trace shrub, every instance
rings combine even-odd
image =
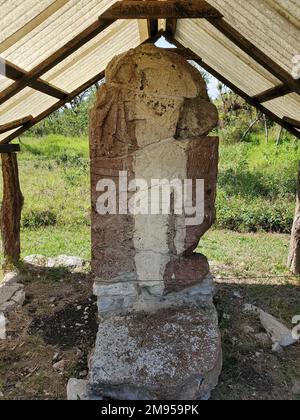
[[[55,212],[50,210],[32,210],[32,209],[28,211],[24,211],[22,219],[22,226],[25,228],[38,229],[36,228],[54,226],[57,224],[57,216]]]

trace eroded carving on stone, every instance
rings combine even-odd
[[[129,398],[135,396],[142,398],[205,398],[216,384],[221,364],[221,348],[216,314],[212,301],[213,285],[206,256],[194,252],[200,239],[214,222],[218,159],[218,138],[205,136],[217,125],[218,115],[215,106],[209,102],[205,83],[199,72],[179,55],[159,49],[152,45],[145,45],[115,58],[109,65],[106,72],[106,82],[99,90],[95,106],[91,113],[90,140],[92,175],[92,268],[95,279],[95,293],[98,297],[98,305],[101,321],[95,353],[92,359],[90,384],[94,393],[113,398]],[[170,214],[116,214],[98,215],[97,203],[100,193],[97,189],[99,181],[109,178],[116,183],[116,207],[119,211],[120,195],[126,187],[120,187],[120,172],[126,172],[128,180],[143,179],[151,186],[151,180],[204,180],[204,221],[197,225],[187,225],[185,214],[176,214],[174,210],[175,191],[171,198]],[[189,361],[193,350],[196,364],[187,366],[178,358],[172,363],[166,353],[171,345],[182,349],[182,360]],[[158,317],[161,321],[153,331],[155,342],[151,341],[152,328],[146,326],[154,323]],[[195,326],[180,337],[180,330],[188,326],[190,321]],[[173,378],[175,382],[170,393],[166,389],[166,384]],[[144,327],[148,332],[145,337],[137,337],[136,331],[143,331]],[[111,331],[113,335],[102,341],[104,331]],[[170,333],[173,323],[175,334],[170,343]],[[102,368],[104,362],[109,372],[107,376]],[[153,370],[148,364],[153,362],[158,366]],[[117,366],[112,360],[120,361]]]
[[[195,284],[205,278],[209,270],[205,257],[193,254],[201,237],[211,226],[215,217],[214,204],[215,200],[218,157],[218,142],[216,138],[198,137],[204,135],[217,125],[218,116],[215,106],[209,101],[205,84],[199,72],[178,55],[160,50],[153,46],[143,46],[114,59],[107,69],[106,82],[100,89],[95,107],[91,115],[92,188],[93,194],[93,271],[100,282],[117,283],[124,281],[132,281],[142,288],[153,289],[154,293],[166,293]],[[136,178],[150,179],[205,179],[205,220],[200,226],[185,226],[184,216],[170,215],[111,215],[99,216],[96,211],[96,202],[99,195],[96,190],[97,181],[104,178],[112,178],[118,184],[120,171],[127,171],[129,180]],[[181,277],[184,270],[187,275]]]

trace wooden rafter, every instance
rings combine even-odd
[[[288,124],[293,127],[294,127],[298,129],[300,129],[300,120],[296,120],[288,117],[284,117],[283,120]]]
[[[0,144],[7,144],[24,133],[26,131],[34,126],[62,107],[67,103],[71,102],[73,100],[79,95],[104,78],[105,72],[103,71],[76,89],[64,99],[58,102],[51,107],[34,118],[25,125],[27,126],[22,127],[14,133],[10,135],[6,138],[1,141]]]
[[[0,154],[5,153],[15,153],[20,152],[20,145],[18,144],[5,144],[1,145],[0,143]]]
[[[300,139],[300,132],[297,130],[290,124],[273,113],[259,102],[255,99],[247,94],[228,80],[214,69],[206,63],[205,63],[201,57],[197,56],[197,54],[190,50],[186,48],[187,52],[186,55],[192,55],[199,57],[193,60],[209,73],[212,75],[233,91],[244,99],[248,103],[266,115],[278,124],[295,136]],[[169,37],[165,34],[166,39],[180,50],[185,48],[180,42],[173,38]]]
[[[63,99],[68,96],[68,93],[61,89],[41,79],[33,80],[28,86],[36,90],[58,99]],[[4,59],[5,69],[5,75],[6,77],[15,81],[18,81],[25,77],[28,77],[29,73],[26,71],[11,63]],[[0,105],[1,103],[1,93],[0,96]]]
[[[0,93],[0,105],[2,104],[28,86],[29,86],[42,76],[53,68],[58,64],[67,58],[111,25],[115,20],[101,20],[99,19],[91,25],[73,39],[66,44],[27,74]]]
[[[25,125],[29,123],[33,118],[32,116],[27,116],[25,117],[3,125],[0,125],[0,134],[2,134],[8,132],[17,128]]]
[[[158,36],[158,19],[147,19],[148,27],[148,31],[150,39]]]
[[[165,48],[164,50],[166,51],[175,53],[181,56],[187,60],[193,61],[198,59],[198,57],[194,52],[189,49],[180,47],[176,48]]]
[[[208,19],[208,21],[232,42],[264,68],[277,78],[289,88],[296,93],[300,94],[300,81],[295,79],[286,71],[266,54],[263,52],[238,31],[223,19]]]
[[[145,1],[127,0],[117,2],[100,17],[104,19],[153,19],[202,18],[219,18],[223,16],[219,11],[204,0],[173,0],[163,1],[149,0]]]
[[[166,32],[171,36],[175,36],[177,27],[177,19],[167,19],[166,22]]]
[[[290,93],[291,93],[291,89],[285,85],[283,84],[282,84],[267,90],[253,97],[253,99],[254,99],[261,103],[267,102],[277,98],[281,97]]]

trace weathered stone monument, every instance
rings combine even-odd
[[[206,399],[217,384],[222,362],[221,344],[216,311],[213,304],[213,282],[206,257],[195,252],[200,239],[214,222],[218,159],[218,138],[205,136],[217,125],[218,117],[216,109],[209,101],[205,83],[198,70],[177,54],[159,49],[152,45],[145,45],[115,58],[106,69],[106,82],[99,90],[95,106],[91,113],[90,136],[92,175],[92,265],[99,312],[99,330],[95,350],[90,362],[89,392],[99,396],[116,399]],[[198,193],[204,186],[204,194],[198,201]],[[159,193],[168,191],[168,182],[170,194]]]

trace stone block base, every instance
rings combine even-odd
[[[90,364],[90,388],[92,393],[109,399],[126,400],[195,400],[208,399],[212,390],[216,387],[221,370],[222,360],[221,342],[216,311],[211,303],[205,308],[194,305],[187,305],[170,307],[153,312],[134,312],[124,315],[116,315],[109,318],[100,323],[95,351]]]

